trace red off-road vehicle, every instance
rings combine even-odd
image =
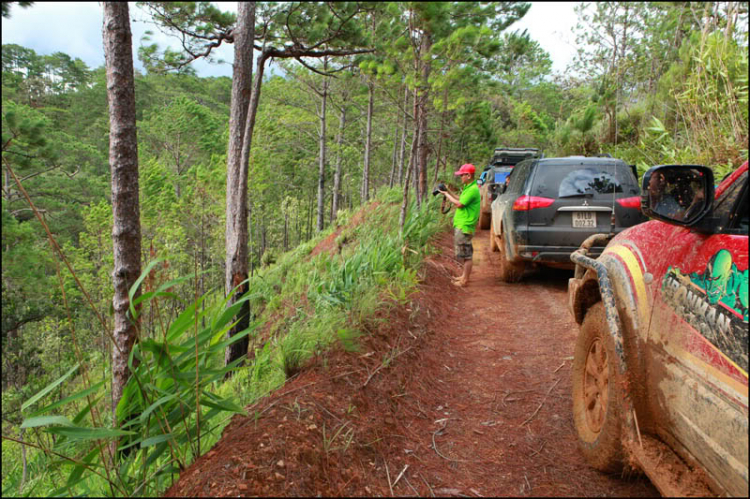
[[[596,260],[586,256],[589,247],[607,239],[606,235],[591,236],[570,258],[578,265],[569,285],[569,307],[577,323],[581,325],[575,349],[572,374],[574,419],[581,450],[593,467],[611,472],[626,466],[643,469],[663,495],[679,496],[717,494],[748,497],[748,182],[747,161],[715,188],[712,170],[702,166],[656,166],[644,174],[641,203],[644,214],[654,219],[619,232]]]

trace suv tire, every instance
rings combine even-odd
[[[496,239],[496,243],[499,248],[500,256],[499,254],[500,266],[500,279],[506,283],[516,283],[521,280],[525,267],[525,262],[512,262],[507,259],[506,250],[506,245],[501,231],[501,235]]]
[[[494,228],[491,224],[490,227],[490,246],[491,252],[498,252],[499,250],[497,237],[494,232]]]
[[[485,212],[480,209],[479,221],[480,227],[481,229],[486,230],[490,228],[491,216],[491,212]]]
[[[620,388],[619,362],[614,346],[614,341],[608,330],[604,306],[601,300],[587,311],[576,342],[572,370],[573,417],[578,439],[578,445],[590,466],[605,472],[617,472],[622,469],[624,452],[621,440],[622,424],[622,394]]]

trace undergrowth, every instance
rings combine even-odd
[[[348,226],[355,213],[348,211],[340,212],[337,224],[277,259],[276,263],[251,276],[249,292],[228,309],[219,289],[189,301],[170,293],[170,287],[190,276],[169,282],[133,302],[145,308],[172,300],[180,302],[183,311],[158,334],[138,342],[131,355],[132,375],[115,414],[122,424],[115,428],[108,401],[107,372],[92,369],[95,352],[83,354],[77,366],[23,403],[22,437],[28,457],[27,477],[22,478],[19,440],[3,437],[3,496],[55,495],[159,496],[195,458],[210,449],[232,416],[274,390],[303,369],[313,356],[321,355],[336,345],[350,351],[358,350],[358,338],[368,333],[376,315],[390,307],[406,305],[417,286],[419,265],[432,250],[428,240],[447,225],[450,218],[440,215],[436,199],[427,200],[419,210],[411,203],[401,237],[394,220],[398,220],[400,191],[392,189],[381,191],[373,203],[363,207],[363,222]],[[223,366],[224,348],[245,335],[250,335],[252,352],[244,365]],[[239,305],[248,300],[254,317],[250,328],[229,340],[225,338]],[[311,257],[312,248],[339,229],[333,255],[325,251]],[[149,263],[136,287],[156,264]],[[222,381],[228,369],[235,372],[230,381]],[[115,458],[109,453],[117,441]]]

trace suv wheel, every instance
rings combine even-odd
[[[491,215],[491,212],[485,212],[481,210],[480,211],[479,220],[480,228],[484,230],[486,230],[490,228]]]
[[[618,358],[614,346],[614,341],[608,330],[603,302],[597,302],[586,314],[576,342],[572,371],[572,390],[574,423],[578,438],[578,445],[590,465],[604,472],[616,472],[621,470],[623,465],[623,449],[621,441],[622,417],[619,368]]]
[[[500,263],[500,278],[503,282],[510,283],[516,283],[521,280],[525,267],[525,262],[512,262],[507,259],[506,245],[501,231],[501,235],[495,239],[497,245],[500,253],[499,257]]]

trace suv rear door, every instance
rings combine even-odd
[[[615,214],[615,233],[644,220],[638,208],[640,201],[640,188],[631,168],[620,160],[603,160],[589,161],[583,158],[577,161],[568,158],[540,160],[533,172],[527,194],[534,200],[542,200],[542,206],[529,210],[527,241],[528,246],[545,246],[564,247],[576,249],[591,234],[610,231],[612,210]],[[631,208],[626,208],[621,205],[623,199],[629,199]]]

